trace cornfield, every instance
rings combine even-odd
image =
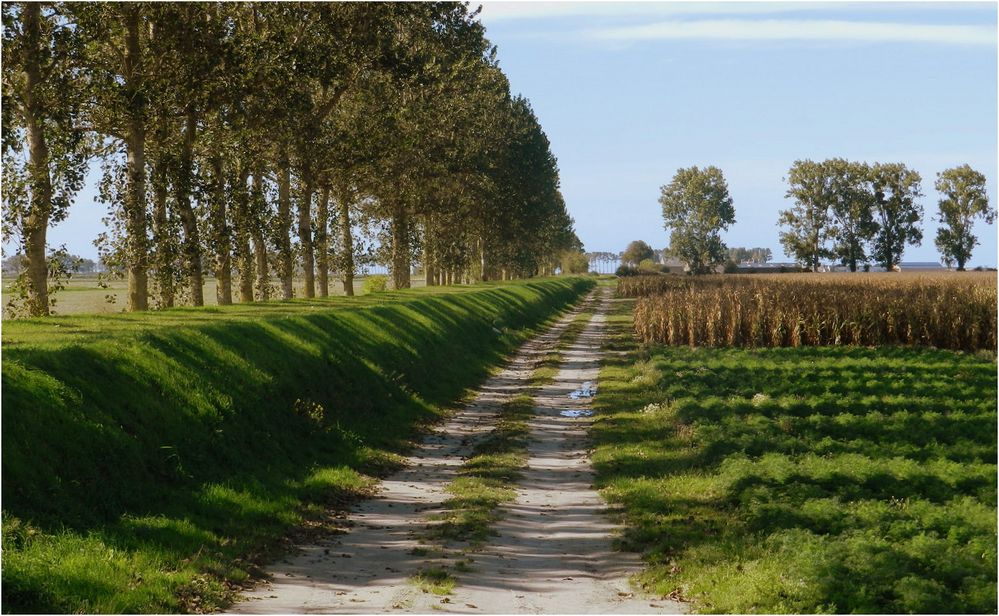
[[[639,298],[635,308],[635,330],[639,340],[673,345],[765,347],[839,345],[916,345],[958,350],[996,349],[997,284],[995,274],[987,273],[893,274],[804,274],[691,277],[654,276],[620,280],[618,294]]]

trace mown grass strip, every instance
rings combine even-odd
[[[183,310],[137,316],[70,317],[4,324],[3,382],[3,610],[15,612],[140,612],[209,611],[226,605],[234,588],[285,545],[292,529],[333,527],[324,512],[366,494],[374,477],[394,468],[416,430],[439,417],[550,317],[592,286],[591,280],[567,279],[514,283],[448,292],[391,293],[380,300],[304,302],[216,311]]]
[[[696,611],[711,613],[994,613],[996,609],[996,356],[916,348],[711,349],[636,345],[631,324],[632,300],[618,300],[608,320],[610,333],[596,408],[594,461],[602,494],[625,511],[625,547],[642,552],[648,567],[639,579],[651,592],[691,600]]]
[[[529,422],[534,413],[534,397],[541,388],[553,381],[563,360],[562,352],[575,342],[592,317],[591,308],[587,307],[574,317],[562,332],[553,348],[538,361],[523,391],[501,406],[496,426],[487,436],[474,446],[472,454],[461,467],[458,477],[447,486],[446,490],[451,496],[443,503],[446,512],[432,518],[426,540],[440,544],[448,542],[466,544],[472,551],[485,543],[492,535],[492,527],[503,515],[502,504],[512,502],[516,497],[515,487],[527,462],[527,449],[530,438]],[[467,570],[468,565],[464,559],[450,564],[446,562],[447,551],[442,548],[440,554],[444,557],[437,567],[446,572]],[[419,584],[418,578],[423,575],[422,571],[413,579]]]

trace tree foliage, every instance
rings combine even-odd
[[[822,258],[837,258],[855,272],[859,265],[872,258],[887,270],[892,270],[900,261],[906,245],[919,245],[922,238],[920,223],[923,208],[916,202],[921,195],[919,174],[900,163],[877,163],[870,165],[837,158],[819,162],[799,160],[792,165],[787,180],[789,187],[786,197],[794,199],[794,206],[780,213],[780,240],[786,251],[813,271],[817,270]]]
[[[938,217],[942,225],[937,232],[935,243],[946,263],[956,263],[958,271],[963,271],[973,249],[978,243],[978,239],[972,232],[973,224],[976,219],[981,219],[990,225],[995,221],[996,211],[989,203],[986,190],[986,177],[966,164],[939,173],[934,187],[942,196],[938,204]]]
[[[872,241],[872,257],[889,272],[900,262],[906,245],[920,245],[922,238],[922,231],[920,226],[923,210],[916,200],[921,197],[920,186],[921,178],[917,171],[908,169],[903,163],[877,163],[870,167],[870,176],[874,197],[874,216],[877,228]]]
[[[293,276],[299,272],[306,296],[329,294],[329,275],[338,273],[351,290],[354,266],[362,253],[374,248],[391,266],[394,287],[408,287],[413,261],[421,262],[430,284],[554,272],[564,251],[581,248],[559,190],[558,166],[528,100],[512,94],[476,11],[459,2],[395,3],[58,3],[4,3],[4,97],[3,116],[5,229],[43,229],[64,216],[89,164],[99,163],[103,173],[98,195],[108,207],[108,230],[98,239],[103,261],[128,277],[130,310],[203,302],[204,274],[216,276],[220,304],[268,298],[274,274],[286,299],[295,295]],[[32,150],[29,127],[38,126],[47,143],[46,157],[28,156]],[[37,260],[39,242],[26,239],[26,258]],[[78,146],[89,138],[98,145],[91,153]]]
[[[635,266],[645,260],[653,259],[656,256],[654,250],[645,242],[641,240],[636,240],[628,244],[621,256],[622,261]]]
[[[822,164],[807,160],[798,160],[792,165],[786,180],[789,185],[786,197],[794,200],[794,205],[790,208],[780,212],[779,223],[782,228],[778,237],[785,251],[799,262],[816,271],[822,258],[832,257],[834,253],[827,244],[833,234],[829,209],[832,198],[831,183]]]
[[[24,298],[23,305],[15,308],[32,316],[48,315],[50,309],[47,231],[50,225],[65,219],[73,198],[84,182],[89,144],[85,132],[79,128],[82,102],[82,91],[80,79],[80,39],[67,17],[64,4],[4,3],[2,10],[4,60],[2,64],[2,95],[3,236],[16,239],[25,258],[25,268],[18,277],[15,296]]]
[[[772,259],[772,251],[770,248],[756,247],[751,248],[739,247],[733,247],[728,249],[728,259],[736,264],[744,262],[754,263],[758,264],[767,263]]]
[[[733,203],[721,170],[713,166],[702,169],[695,166],[678,170],[670,184],[662,186],[660,200],[666,229],[670,232],[670,253],[686,261],[692,274],[702,274],[710,272],[713,266],[725,261],[727,249],[720,237],[720,232],[736,221]]]

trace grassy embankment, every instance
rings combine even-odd
[[[242,582],[292,528],[327,525],[326,508],[367,493],[375,475],[393,467],[418,426],[435,420],[492,370],[535,329],[593,285],[589,280],[570,279],[379,294],[352,299],[307,300],[203,309],[177,309],[158,314],[73,317],[6,323],[3,332],[3,607],[5,611],[98,612],[198,611],[225,605],[232,583]]]
[[[626,546],[643,552],[648,566],[640,580],[656,593],[687,599],[700,612],[952,612],[996,613],[996,361],[993,352],[965,353],[917,347],[720,348],[641,346],[635,341],[631,300],[619,300],[610,322],[613,333],[608,354],[601,375],[594,436],[598,444],[594,459],[603,493],[626,512]]]

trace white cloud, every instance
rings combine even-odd
[[[764,20],[718,20],[666,21],[649,24],[589,30],[584,34],[591,39],[614,41],[630,41],[676,39],[742,40],[747,41],[766,40],[901,42],[980,45],[996,45],[996,30],[992,27],[972,25],[943,25],[833,20],[812,20],[768,19]]]
[[[838,3],[832,2],[695,2],[691,1],[671,2],[612,2],[590,1],[534,1],[486,0],[482,2],[484,20],[488,23],[500,21],[582,17],[601,17],[654,16],[658,17],[723,14],[761,14],[824,10],[835,7]]]

